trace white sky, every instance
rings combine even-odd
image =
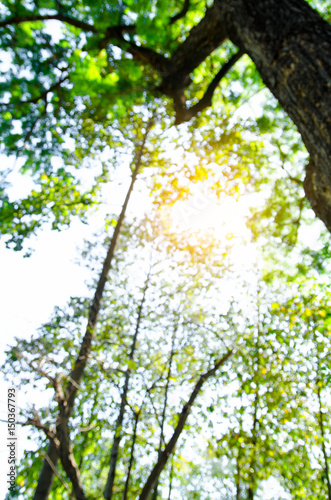
[[[1,332],[0,343],[1,364],[5,360],[4,351],[8,343],[12,343],[15,336],[29,338],[42,323],[48,320],[55,305],[65,305],[70,296],[87,294],[84,282],[87,277],[86,269],[75,264],[74,260],[77,255],[75,248],[82,240],[86,226],[76,222],[70,231],[58,233],[48,231],[42,232],[38,238],[36,252],[29,258],[24,259],[21,254],[5,249],[3,244],[0,245],[0,274],[1,278],[0,299]],[[8,471],[8,450],[6,446],[7,430],[7,424],[1,422],[0,441],[0,471]],[[9,386],[1,377],[0,402],[0,418],[7,421],[7,391]],[[30,444],[26,442],[27,429],[18,429],[18,452],[20,457],[25,446]],[[0,499],[4,498],[7,488],[3,480],[0,484]],[[20,391],[17,387],[18,405],[25,403],[25,397]]]

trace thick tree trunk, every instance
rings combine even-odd
[[[331,27],[303,0],[215,0],[221,17],[221,25],[226,26],[229,38],[252,58],[263,80],[296,125],[310,154],[310,158],[305,181],[305,193],[315,212],[331,232]]]

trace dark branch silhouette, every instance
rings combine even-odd
[[[180,19],[184,17],[188,11],[190,4],[190,0],[184,0],[183,8],[182,9],[179,13],[175,15],[170,18],[170,22],[169,24],[171,25]]]
[[[212,98],[216,89],[218,85],[222,79],[240,58],[244,55],[244,51],[240,50],[235,54],[225,63],[209,85],[204,95],[198,103],[188,109],[186,108],[184,95],[180,96],[174,96],[174,102],[176,113],[176,123],[177,125],[186,121],[188,121],[194,117],[199,113],[208,107],[212,106]]]

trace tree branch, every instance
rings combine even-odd
[[[104,493],[104,498],[107,500],[111,500],[113,493],[114,484],[118,459],[119,448],[122,437],[122,427],[124,419],[127,402],[127,398],[129,390],[129,385],[131,372],[130,368],[128,368],[125,375],[123,387],[121,393],[121,401],[115,427],[113,442],[110,457],[109,469],[107,481]],[[138,314],[134,334],[132,340],[129,356],[129,360],[133,360],[137,344],[138,335],[140,331],[143,309],[150,280],[151,272],[151,268],[150,268],[146,279],[142,297],[138,309]]]
[[[64,13],[60,8],[58,13],[43,15],[26,13],[22,16],[12,16],[0,22],[0,27],[24,22],[56,20],[75,26],[85,31],[105,35],[98,45],[100,50],[112,43],[124,51],[132,55],[134,59],[152,67],[158,72],[162,80],[156,90],[172,98],[174,102],[177,118],[176,123],[181,123],[190,119],[203,109],[211,104],[212,95],[222,76],[222,71],[226,72],[229,68],[225,65],[209,86],[203,99],[190,110],[186,110],[184,90],[191,84],[191,73],[218,47],[227,39],[227,28],[221,21],[216,6],[212,5],[206,11],[204,16],[197,25],[193,27],[184,42],[180,44],[171,57],[167,57],[146,46],[140,45],[131,40],[126,40],[122,34],[135,31],[135,24],[111,26],[104,31],[100,31],[94,26],[86,22],[78,20]],[[179,13],[171,18],[170,25],[186,14],[189,8],[189,0],[184,0],[183,8]]]
[[[182,91],[191,83],[190,74],[217,48],[226,40],[227,36],[226,26],[222,23],[215,5],[207,9],[204,16],[198,24],[192,28],[187,38],[178,47],[173,54],[168,63],[168,69],[165,74],[161,74],[162,82],[158,90],[166,95],[172,96],[176,91]]]
[[[66,412],[69,418],[72,412],[75,398],[84,373],[91,347],[92,339],[97,322],[101,305],[101,301],[106,283],[111,267],[114,256],[117,243],[129,200],[138,174],[141,167],[143,155],[148,134],[153,124],[151,119],[146,127],[145,133],[135,159],[135,167],[132,176],[131,183],[115,228],[108,250],[99,279],[93,300],[89,310],[88,323],[78,356],[76,360],[73,368],[68,378],[69,379],[65,394],[67,404],[67,408]]]
[[[46,372],[42,369],[40,364],[40,366],[36,366],[24,356],[21,352],[16,349],[13,350],[13,351],[15,355],[19,358],[24,360],[31,369],[35,372],[39,373],[40,375],[48,380],[54,389],[56,388],[57,384],[56,378],[52,377]]]
[[[187,109],[185,103],[184,105],[182,97],[176,102],[174,98],[176,113],[176,120],[175,124],[177,125],[189,120],[208,107],[212,105],[212,98],[216,89],[218,85],[222,79],[229,71],[234,65],[244,54],[244,50],[238,50],[238,52],[231,57],[222,67],[218,73],[215,76],[212,81],[209,85],[204,95],[200,101],[189,109]]]
[[[28,14],[20,16],[15,15],[8,18],[0,22],[0,28],[12,25],[19,24],[27,22],[44,21],[51,20],[57,20],[81,29],[84,31],[89,31],[95,33],[101,32],[92,25],[86,22],[75,19],[65,14],[58,12],[60,13],[43,15],[39,14]]]
[[[57,82],[56,82],[51,86],[47,89],[46,89],[38,95],[40,96],[23,101],[20,102],[20,104],[31,104],[29,103],[35,104],[41,99],[46,99],[48,93],[52,92],[61,86],[62,82],[63,83],[70,78],[69,77],[68,75],[64,77]]]
[[[145,46],[135,44],[132,40],[128,41],[123,37],[123,33],[133,32],[135,29],[135,25],[130,25],[126,26],[120,25],[118,26],[111,26],[107,28],[104,38],[100,42],[98,46],[100,50],[106,47],[114,39],[121,43],[117,44],[121,49],[131,54],[135,59],[148,64],[156,69],[157,71],[162,72],[166,71],[168,61],[166,57],[159,53]]]
[[[170,18],[170,25],[174,24],[174,23],[185,16],[188,11],[190,4],[190,0],[184,0],[184,3],[182,9],[179,13],[175,15]]]
[[[33,411],[33,416],[32,418],[28,418],[26,422],[22,422],[21,425],[24,426],[32,426],[43,431],[47,438],[54,443],[57,449],[59,449],[59,443],[54,433],[49,428],[49,427],[41,423],[40,416],[39,416],[36,411]]]
[[[41,451],[41,454],[52,470],[53,472],[58,478],[62,484],[66,489],[70,494],[70,489],[68,485],[63,479],[56,469],[56,468],[49,456],[43,451]]]

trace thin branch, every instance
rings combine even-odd
[[[92,25],[86,22],[75,19],[62,13],[57,13],[55,14],[49,14],[45,15],[37,14],[28,14],[20,16],[16,15],[10,17],[0,22],[0,28],[12,25],[25,23],[26,22],[31,22],[53,20],[57,20],[81,29],[84,31],[89,31],[95,33],[101,32]]]
[[[55,435],[46,425],[42,424],[41,420],[40,420],[39,416],[35,416],[32,418],[28,418],[26,422],[22,422],[21,425],[24,426],[32,426],[43,431],[47,438],[51,441],[56,445],[57,449],[59,449],[59,443],[55,436]]]
[[[178,422],[171,438],[160,455],[158,460],[150,474],[140,494],[139,500],[147,500],[149,497],[151,492],[174,449],[181,433],[184,427],[191,410],[191,408],[201,389],[206,380],[215,374],[216,371],[229,359],[233,352],[234,351],[228,351],[224,356],[215,363],[214,367],[209,370],[205,373],[201,375],[197,383],[194,388],[188,401],[183,407],[182,411],[179,415]]]
[[[160,72],[164,72],[168,67],[169,62],[167,58],[161,54],[145,46],[135,44],[132,40],[128,41],[123,36],[123,32],[129,32],[135,29],[134,25],[129,26],[111,26],[107,28],[104,38],[100,42],[98,46],[100,50],[106,47],[108,43],[115,39],[120,42],[119,47],[123,50],[129,53],[136,59],[153,67]]]
[[[62,83],[69,79],[69,76],[67,75],[68,76],[64,77],[57,82],[55,82],[52,86],[47,89],[46,89],[38,96],[37,97],[22,101],[18,104],[29,104],[31,103],[35,104],[41,99],[45,100],[48,94],[53,91],[60,87]],[[61,71],[64,71],[68,69],[69,68],[66,68]]]
[[[165,441],[164,432],[165,421],[168,402],[170,382],[171,377],[172,373],[172,369],[173,359],[176,353],[175,348],[176,335],[178,330],[178,321],[175,325],[172,336],[171,346],[171,350],[169,358],[169,362],[164,393],[164,400],[161,423],[158,452],[158,459],[161,457],[162,447]],[[159,481],[157,480],[154,489],[152,500],[156,500],[158,496],[158,485]]]
[[[196,323],[193,321],[185,321],[184,323],[183,321],[183,326],[188,325],[192,325],[196,327],[197,328],[202,328],[210,332],[218,338],[222,343],[224,347],[229,348],[229,347],[219,333],[212,328],[209,327],[202,324]],[[223,315],[221,315],[221,317],[226,317]]]
[[[119,411],[116,422],[112,447],[110,456],[109,471],[106,485],[104,493],[104,498],[108,500],[112,498],[117,465],[120,442],[122,438],[122,428],[126,409],[130,378],[131,372],[130,368],[128,368],[125,375],[123,387],[121,393],[121,401]],[[149,286],[152,266],[150,267],[143,290],[143,294],[138,308],[138,312],[134,334],[132,340],[129,356],[129,360],[133,361],[137,343],[138,335],[140,331],[143,309],[145,303],[147,291]]]
[[[293,182],[303,187],[304,183],[302,180],[292,176],[290,174],[286,169],[283,163],[281,167],[286,173],[288,178]]]
[[[36,366],[24,356],[21,352],[16,349],[13,349],[14,354],[19,358],[25,361],[30,368],[35,372],[39,373],[42,377],[46,378],[51,384],[53,388],[55,388],[57,383],[56,378],[50,376],[48,373],[41,369],[41,366]]]
[[[174,96],[174,101],[176,112],[176,120],[175,124],[177,125],[184,122],[189,120],[208,107],[212,106],[212,98],[216,89],[220,82],[226,75],[238,60],[246,53],[242,50],[238,50],[238,52],[231,57],[222,67],[218,73],[215,76],[212,81],[209,85],[204,95],[198,103],[188,109],[183,101],[183,96]]]
[[[122,225],[126,212],[127,207],[134,185],[137,176],[141,167],[142,161],[142,157],[144,152],[148,134],[153,124],[151,120],[147,125],[144,136],[135,160],[135,167],[132,174],[131,183],[128,191],[112,237],[99,279],[92,303],[89,310],[88,323],[78,356],[69,377],[69,381],[66,389],[67,411],[68,417],[71,414],[74,402],[87,362],[88,357],[90,353],[93,334],[96,326],[101,306],[101,302],[104,290],[111,267]]]
[[[151,386],[147,387],[145,383],[146,392],[145,393],[140,407],[138,411],[136,411],[129,405],[134,416],[134,426],[132,440],[132,444],[129,462],[126,480],[122,498],[122,500],[127,500],[127,494],[129,486],[131,476],[131,472],[133,467],[134,457],[135,446],[137,439],[137,432],[139,420],[141,414],[144,406],[146,395],[150,393],[155,387],[158,382],[162,379],[162,375],[158,379],[153,382]]]
[[[139,419],[141,413],[142,407],[138,410],[138,411],[134,413],[134,425],[132,438],[132,442],[130,456],[127,472],[124,489],[122,497],[122,500],[127,500],[127,495],[129,487],[134,460],[135,445],[136,445],[137,438],[137,434]],[[142,405],[143,403],[144,405],[144,399],[143,401]]]
[[[293,182],[303,187],[304,183],[302,180],[292,176],[287,170],[285,167],[285,163],[288,157],[288,154],[287,154],[282,151],[281,144],[279,140],[275,140],[275,143],[278,149],[279,154],[281,161],[281,167],[284,171],[289,179]]]
[[[83,433],[88,432],[97,426],[97,425],[98,424],[94,423],[86,427],[81,427],[77,429],[78,434],[79,433]]]
[[[66,489],[70,494],[70,489],[68,485],[63,479],[56,469],[56,468],[53,463],[49,456],[43,451],[41,451],[41,454],[47,462],[55,475],[56,475],[62,484]]]
[[[185,16],[188,11],[190,4],[190,0],[184,0],[184,3],[181,11],[177,14],[171,17],[170,20],[169,24],[171,25],[175,23],[177,21]]]

